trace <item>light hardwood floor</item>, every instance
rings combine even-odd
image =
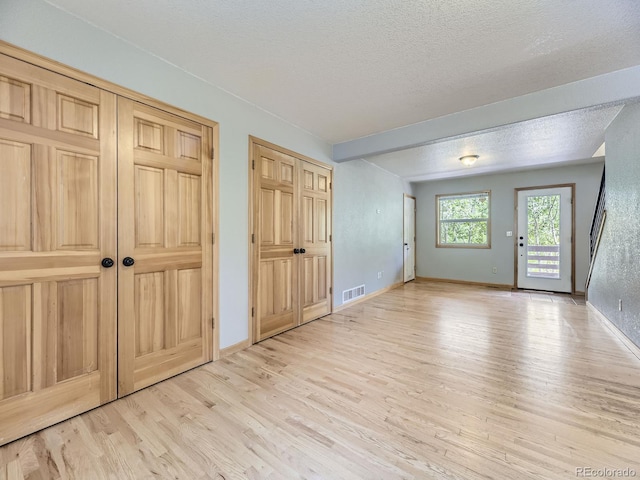
[[[640,361],[583,305],[479,287],[414,282],[236,353],[8,445],[0,449],[0,478],[61,478],[297,479],[398,479],[402,478],[501,479],[576,479],[576,468],[633,468],[640,477]]]

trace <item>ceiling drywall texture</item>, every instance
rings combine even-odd
[[[281,0],[274,2],[235,0],[48,0],[49,2],[156,55],[332,143],[336,143],[430,119],[640,64],[640,0],[409,0]]]
[[[605,130],[622,108],[622,104],[589,108],[522,122],[460,138],[441,141],[410,149],[369,157],[368,161],[408,181],[423,181],[529,168],[588,161],[599,149],[603,143]],[[479,155],[477,162],[472,167],[465,167],[458,159],[464,155]]]

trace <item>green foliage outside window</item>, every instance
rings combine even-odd
[[[559,245],[560,227],[560,194],[553,195],[533,196],[529,197],[527,202],[528,216],[528,240],[530,245],[547,246],[552,246]]]
[[[473,246],[486,247],[490,246],[489,239],[490,191],[477,193],[437,196],[438,220],[438,246]]]
[[[527,233],[528,237],[527,256],[527,276],[550,278],[559,278],[560,209],[560,194],[527,196]]]

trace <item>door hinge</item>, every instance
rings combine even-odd
[[[214,316],[211,320],[211,328],[214,329],[215,329],[215,320]]]
[[[215,244],[216,238],[215,232],[213,233],[212,234],[212,244]]]
[[[251,238],[251,242],[254,243],[255,243],[255,235],[256,234],[252,233]]]
[[[330,287],[329,292],[331,295],[332,293],[332,287]]]
[[[215,160],[215,150],[212,146],[211,153],[211,159],[214,160]]]
[[[255,160],[252,160],[252,169],[255,170]]]
[[[331,191],[332,187],[332,182],[330,182],[329,184],[329,188]]]
[[[251,316],[254,317],[255,315],[255,309],[256,308],[252,307],[251,312]]]
[[[329,240],[331,243],[332,239],[332,235],[329,235]]]

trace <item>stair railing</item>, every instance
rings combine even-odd
[[[605,169],[603,169],[599,192],[593,217],[590,233],[590,265],[585,288],[585,292],[589,285],[592,272],[602,233],[606,218],[606,192]]]

